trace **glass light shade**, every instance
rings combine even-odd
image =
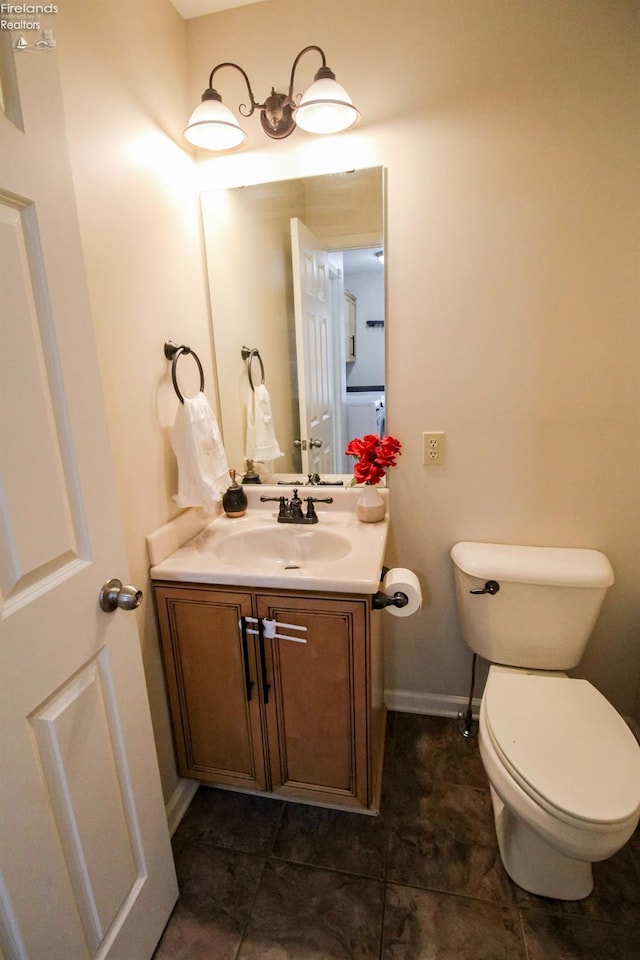
[[[328,134],[340,132],[355,124],[360,116],[345,89],[333,79],[321,78],[313,83],[303,95],[294,115],[297,126],[308,132],[318,134]]]
[[[205,99],[193,112],[183,135],[186,140],[195,147],[212,151],[221,151],[234,149],[243,144],[247,138],[233,113],[220,100],[212,99]]]

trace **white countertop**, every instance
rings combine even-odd
[[[266,485],[245,485],[250,507],[244,517],[230,518],[223,515],[209,522],[194,511],[184,513],[147,538],[153,580],[304,590],[373,594],[379,589],[388,529],[388,519],[375,523],[364,523],[358,520],[354,512],[355,503],[361,491],[357,488],[299,487],[299,496],[333,497],[333,504],[316,504],[319,523],[311,525],[277,523],[277,503],[260,503],[259,496],[291,496],[291,489]],[[174,550],[180,535],[176,527],[190,537]],[[388,490],[381,490],[383,496],[388,497]]]

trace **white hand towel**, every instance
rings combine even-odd
[[[172,436],[172,445],[178,461],[178,491],[174,498],[179,507],[199,507],[210,513],[229,485],[229,473],[227,459],[216,419],[205,395],[201,392],[192,398],[187,398],[180,404],[176,416]]]
[[[249,388],[247,402],[247,421],[246,458],[259,462],[268,461],[283,456],[274,432],[270,396],[265,386],[262,384],[255,387],[255,391]]]

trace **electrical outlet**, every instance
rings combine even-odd
[[[444,461],[445,445],[445,436],[444,432],[425,432],[423,435],[423,463],[426,465],[443,465]]]

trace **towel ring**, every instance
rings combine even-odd
[[[257,349],[251,349],[243,346],[241,352],[242,357],[247,363],[247,370],[249,382],[251,388],[254,392],[255,388],[252,376],[252,362],[254,358],[258,359],[260,365],[261,375],[261,381],[259,385],[263,385],[265,382],[265,376],[264,365],[260,354]]]
[[[191,355],[197,364],[200,376],[200,392],[204,391],[204,375],[201,363],[196,353],[188,345],[177,345],[171,341],[166,341],[164,345],[164,353],[167,360],[172,360],[172,370],[171,370],[173,386],[180,402],[184,404],[184,398],[178,386],[176,370],[178,359],[183,355]]]

